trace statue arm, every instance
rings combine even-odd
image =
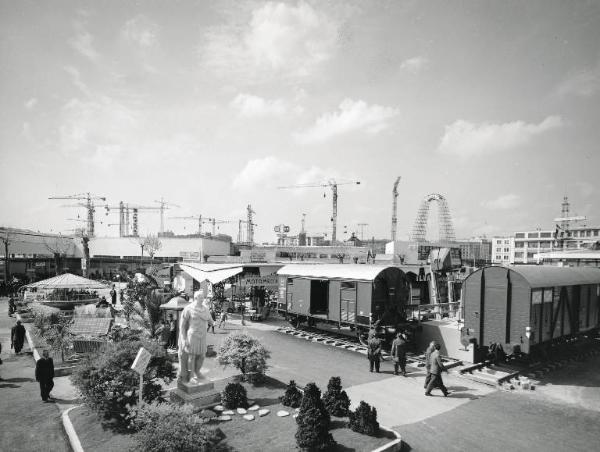
[[[180,349],[186,344],[187,340],[187,334],[189,326],[189,312],[185,310],[182,313],[179,328],[179,345]]]

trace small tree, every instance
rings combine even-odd
[[[302,399],[302,392],[298,389],[294,380],[291,380],[289,384],[287,385],[286,390],[284,395],[280,397],[280,401],[284,406],[288,406],[292,408],[296,408],[300,406]]]
[[[143,249],[145,249],[147,253],[153,261],[154,256],[162,247],[162,243],[159,238],[155,235],[150,234],[144,239],[142,243],[143,245]]]
[[[262,381],[267,368],[267,359],[270,358],[270,352],[254,337],[244,333],[238,333],[227,337],[219,349],[219,363],[225,366],[231,365],[241,371],[243,380],[254,382]]]
[[[239,383],[228,383],[225,387],[221,394],[221,402],[223,406],[229,409],[242,408],[248,408],[247,394],[246,389]]]
[[[81,394],[85,403],[100,414],[108,425],[118,429],[126,428],[128,424],[128,407],[135,405],[138,399],[139,375],[130,368],[141,346],[145,348],[152,354],[152,358],[144,374],[143,398],[147,403],[156,400],[162,400],[162,387],[159,381],[170,382],[175,376],[175,371],[171,362],[162,349],[157,343],[135,340],[133,335],[130,340],[110,343],[103,349],[103,353],[91,356],[78,365],[71,376],[71,381]]]
[[[349,414],[350,421],[349,426],[353,431],[363,434],[374,436],[379,433],[379,424],[377,420],[377,413],[376,408],[370,406],[367,402],[361,401],[355,412],[350,411]]]
[[[227,446],[220,441],[225,437],[220,429],[207,429],[202,418],[195,414],[191,405],[176,406],[168,403],[158,404],[154,402],[132,410],[130,426],[138,432],[134,437],[135,445],[132,450],[142,452],[148,451],[165,452],[177,451],[192,452],[207,452],[228,450]]]
[[[298,416],[296,420],[298,427],[295,437],[298,445],[301,449],[314,450],[328,450],[336,443],[329,431],[330,423],[330,416],[325,407],[321,399],[321,392],[317,386],[313,383],[309,383],[305,388]]]
[[[326,408],[330,415],[338,417],[343,417],[348,416],[348,413],[350,402],[346,392],[342,390],[341,379],[340,377],[331,377],[329,381],[327,391],[323,397],[323,401]]]
[[[53,324],[45,333],[44,338],[54,352],[60,352],[62,361],[65,362],[65,352],[69,350],[73,343],[73,338],[71,332],[71,322],[69,319],[59,318],[57,323]]]

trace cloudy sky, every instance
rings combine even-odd
[[[0,1],[0,224],[44,231],[65,231],[81,225],[66,218],[84,217],[84,209],[60,207],[69,202],[46,199],[50,196],[88,192],[107,197],[112,205],[125,202],[151,206],[161,197],[182,207],[167,212],[167,227],[179,233],[194,232],[195,223],[168,217],[200,214],[234,222],[221,224],[219,231],[237,236],[237,218],[244,218],[246,205],[253,205],[259,241],[274,240],[273,225],[284,223],[297,233],[304,212],[309,233],[330,231],[331,192],[328,188],[276,189],[283,185],[359,181],[361,186],[339,185],[339,239],[365,224],[364,236],[382,238],[390,236],[392,185],[399,175],[398,238],[408,237],[421,199],[431,192],[446,196],[459,237],[508,233],[525,228],[551,228],[565,194],[570,197],[572,213],[589,216],[588,224],[599,225],[600,11],[599,1],[365,1],[126,1]],[[99,211],[98,235],[118,235],[117,216]],[[157,212],[140,213],[141,232],[156,232],[160,226]],[[432,219],[430,238],[438,236]]]

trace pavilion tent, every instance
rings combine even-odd
[[[80,289],[100,290],[109,288],[109,286],[100,282],[89,279],[77,275],[66,273],[51,278],[26,285],[21,288],[22,289]]]
[[[183,271],[199,282],[207,280],[212,284],[216,284],[238,274],[243,272],[243,267],[239,266],[230,267],[226,266],[208,265],[201,265],[187,264],[180,263],[179,266]]]

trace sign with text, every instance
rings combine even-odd
[[[267,276],[249,276],[241,278],[240,285],[243,286],[248,286],[259,287],[261,286],[278,288],[278,275],[269,275]]]
[[[141,347],[133,363],[131,368],[140,375],[143,375],[147,367],[152,356],[150,352],[148,352],[145,348]]]

